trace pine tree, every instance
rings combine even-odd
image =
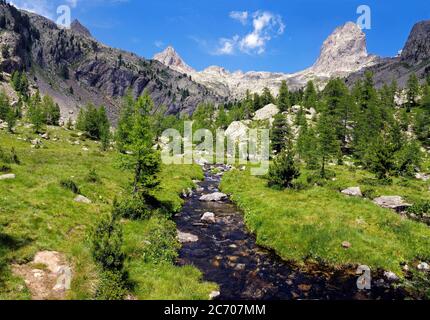
[[[321,177],[326,179],[326,166],[327,162],[335,156],[339,155],[339,144],[337,140],[335,127],[333,125],[333,118],[326,113],[322,113],[319,120],[317,129],[318,133],[318,149],[321,167]]]
[[[309,81],[307,84],[304,94],[303,100],[303,104],[305,108],[317,108],[317,103],[318,97],[316,89],[313,81]]]
[[[269,88],[265,87],[263,90],[261,97],[261,101],[262,107],[263,107],[267,105],[275,102],[275,100]]]
[[[289,110],[291,106],[290,99],[290,95],[289,90],[287,84],[288,83],[284,80],[281,84],[277,101],[278,106],[281,112],[289,111]]]
[[[117,148],[120,153],[126,153],[125,146],[131,143],[130,138],[130,134],[133,123],[134,105],[134,99],[131,91],[128,91],[123,100],[121,112],[117,127],[115,134],[115,139]]]
[[[291,143],[291,132],[286,118],[283,114],[279,114],[275,116],[272,128],[271,134],[272,150],[277,154],[281,153],[281,151],[285,150]]]
[[[259,93],[254,93],[253,98],[253,104],[254,108],[253,106],[254,111],[256,111],[262,108],[263,107],[265,106],[263,105],[261,97],[257,94]]]
[[[11,107],[10,108],[9,100],[5,92],[3,91],[4,90],[0,91],[0,119],[2,120],[6,120],[8,114]]]
[[[150,112],[153,108],[153,103],[151,97],[145,92],[143,96],[139,97],[135,103],[130,136],[130,143],[124,146],[126,149],[131,151],[131,154],[126,156],[124,164],[124,168],[133,168],[134,174],[133,190],[135,194],[140,194],[144,200],[150,198],[151,190],[157,186],[159,182],[157,177],[160,170],[161,161],[159,152],[152,148],[154,140],[150,116]]]
[[[220,106],[219,110],[218,111],[218,115],[216,121],[216,126],[217,128],[226,129],[228,125],[228,118],[224,108],[224,106]]]
[[[407,109],[409,113],[411,109],[412,108],[417,106],[417,102],[420,91],[420,87],[418,79],[415,73],[412,73],[409,78],[407,84]]]
[[[268,180],[269,178],[269,186],[278,188],[282,189],[289,188],[293,187],[293,181],[300,176],[300,172],[299,168],[295,165],[294,153],[292,149],[288,149],[281,152],[275,159],[271,165],[269,171]]]

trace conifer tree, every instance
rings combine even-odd
[[[317,108],[317,103],[318,97],[317,92],[315,88],[314,82],[311,79],[307,84],[304,94],[303,100],[303,104],[305,108]]]
[[[272,149],[276,154],[280,153],[291,145],[291,132],[286,118],[283,114],[279,114],[275,116],[272,128],[271,136],[272,144]]]
[[[124,97],[120,116],[115,134],[115,139],[117,148],[120,153],[124,153],[128,150],[125,150],[125,146],[131,143],[130,138],[130,134],[133,122],[132,122],[134,111],[134,99],[130,90],[129,90]]]
[[[263,107],[267,105],[275,102],[275,100],[269,88],[265,87],[263,90],[261,97],[261,101],[262,107]]]
[[[289,111],[289,110],[291,106],[290,99],[290,95],[288,87],[286,82],[284,79],[281,84],[277,101],[278,106],[281,112]]]
[[[322,178],[326,178],[326,166],[329,160],[338,155],[339,155],[339,144],[336,135],[336,131],[333,125],[333,121],[332,117],[325,112],[323,112],[320,117],[317,128],[318,134],[318,149],[320,162],[321,176]]]
[[[412,108],[417,106],[417,102],[420,91],[420,87],[418,79],[415,73],[412,73],[409,78],[407,84],[407,109],[409,113],[411,109]]]
[[[293,187],[293,181],[300,176],[300,171],[298,167],[295,162],[293,149],[288,148],[288,149],[282,151],[275,159],[271,165],[269,171],[268,180],[269,178],[269,186],[282,189],[289,188]]]

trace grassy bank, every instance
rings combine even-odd
[[[30,295],[22,280],[13,276],[10,270],[11,263],[25,263],[31,261],[37,251],[44,250],[54,250],[65,254],[72,266],[74,275],[69,298],[76,299],[91,299],[98,275],[88,248],[87,236],[88,232],[99,218],[110,211],[113,199],[120,196],[128,186],[131,177],[117,167],[117,157],[114,151],[101,153],[97,143],[78,136],[76,132],[55,128],[49,128],[51,140],[44,140],[41,148],[33,148],[27,140],[38,138],[29,130],[19,126],[16,134],[10,134],[0,130],[0,147],[8,153],[13,146],[21,164],[8,164],[12,173],[16,175],[16,179],[0,181],[0,299],[29,299]],[[200,281],[201,275],[196,269],[175,267],[169,259],[147,259],[138,253],[152,250],[173,253],[178,246],[174,236],[175,226],[165,217],[154,217],[147,221],[124,221],[125,246],[130,258],[127,262],[131,278],[134,284],[133,294],[140,298],[157,298],[161,299],[192,298],[207,299],[214,286]],[[183,202],[178,195],[183,188],[192,186],[192,179],[201,178],[202,174],[201,169],[196,166],[163,167],[160,188],[155,195],[173,210],[178,210]],[[81,204],[74,201],[75,194],[61,186],[60,181],[71,180],[79,187],[81,194],[91,199],[92,204]],[[100,179],[100,182],[90,182],[88,175],[91,170],[95,171]],[[163,239],[154,238],[154,234],[170,234],[169,241],[162,242]]]
[[[401,275],[401,263],[410,263],[417,259],[430,260],[430,228],[424,224],[408,220],[389,210],[379,208],[368,199],[346,197],[338,191],[346,187],[357,186],[374,195],[400,195],[411,201],[429,198],[429,184],[421,181],[396,179],[392,186],[383,186],[375,184],[371,174],[358,170],[351,170],[344,167],[333,167],[337,178],[321,188],[309,183],[304,190],[293,190],[277,191],[267,187],[267,180],[260,177],[251,176],[248,172],[233,171],[224,176],[222,186],[224,192],[232,194],[232,199],[244,210],[246,222],[251,231],[255,233],[259,244],[273,249],[284,259],[302,263],[308,259],[325,262],[335,266],[350,264],[364,264],[374,268],[381,268],[394,271]],[[299,181],[306,186],[309,172],[304,172]],[[345,240],[352,244],[351,249],[343,249],[342,244]]]

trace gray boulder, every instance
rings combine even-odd
[[[196,242],[200,239],[198,237],[194,235],[189,233],[185,233],[178,230],[177,233],[177,237],[178,241],[182,243]]]
[[[342,191],[342,193],[349,196],[362,197],[363,195],[361,191],[360,187],[351,187]]]
[[[398,211],[403,211],[412,205],[405,202],[404,202],[403,198],[399,196],[381,196],[381,197],[374,199],[374,203],[381,207]]]
[[[79,195],[73,200],[76,202],[86,204],[91,204],[92,202],[92,201],[84,196],[80,195]]]
[[[216,222],[215,215],[215,214],[211,212],[208,212],[204,213],[201,219],[201,221],[210,223],[214,223]]]
[[[199,200],[201,201],[210,202],[214,202],[221,201],[227,199],[227,195],[223,193],[219,192],[216,192],[214,193],[201,196]]]

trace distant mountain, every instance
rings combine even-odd
[[[193,81],[187,76],[163,65],[157,61],[145,59],[131,53],[109,47],[93,39],[87,28],[77,21],[72,22],[71,29],[60,29],[55,23],[41,16],[16,9],[14,6],[0,2],[0,46],[3,54],[0,54],[0,70],[10,74],[15,70],[26,70],[33,89],[39,89],[42,94],[50,94],[60,106],[64,118],[75,117],[79,108],[89,102],[99,105],[105,105],[112,120],[117,120],[123,96],[130,88],[135,96],[139,96],[146,90],[151,94],[156,106],[165,105],[169,113],[192,113],[198,104],[206,101],[216,103],[222,100],[204,86]]]
[[[373,72],[376,85],[380,87],[385,83],[389,83],[393,80],[396,80],[400,87],[404,87],[405,86],[410,75],[415,72],[419,79],[424,79],[430,72],[430,21],[423,21],[414,25],[409,36],[404,48],[399,56],[392,58],[383,59],[378,63],[370,67],[362,69],[362,70],[349,76],[347,80],[350,84],[354,83],[357,79],[362,78],[364,73],[367,71]]]
[[[244,73],[240,71],[231,73],[223,68],[216,66],[212,66],[202,71],[198,72],[187,65],[175,51],[173,48],[169,47],[163,52],[154,56],[154,59],[177,71],[191,76],[193,80],[206,86],[221,96],[231,96],[239,99],[245,95],[246,90],[253,92],[261,92],[265,86],[277,93],[282,80],[286,80],[292,89],[299,89],[306,85],[307,81],[314,80],[322,86],[330,77],[337,76],[343,77],[379,62],[380,58],[367,54],[366,39],[364,32],[354,23],[349,22],[334,31],[323,44],[319,58],[313,66],[303,71],[292,74],[265,72],[248,72]]]

